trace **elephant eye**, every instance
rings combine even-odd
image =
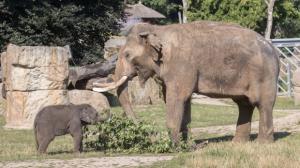
[[[125,58],[127,58],[128,59],[130,55],[129,54],[127,51],[125,54]]]
[[[139,70],[138,66],[136,66],[134,67],[135,71],[138,71]]]

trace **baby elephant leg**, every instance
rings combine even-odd
[[[39,140],[38,153],[43,154],[45,154],[48,146],[50,142],[54,139],[54,136],[43,136],[45,137],[40,137]]]
[[[79,153],[77,152],[81,153],[82,151],[82,142],[83,138],[82,133],[77,133],[79,134],[75,134],[73,137],[74,141],[74,152]]]
[[[81,124],[75,124],[77,125],[72,125],[70,128],[70,134],[72,135],[74,143],[74,152],[78,153],[82,152],[82,141],[83,137],[82,133]]]

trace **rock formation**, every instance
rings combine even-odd
[[[35,116],[40,109],[48,105],[61,104],[65,104],[69,102],[66,88],[67,86],[69,72],[68,59],[70,56],[70,52],[68,48],[60,47],[49,47],[39,46],[35,47],[29,46],[24,46],[20,47],[15,45],[8,45],[6,53],[2,54],[1,60],[1,64],[4,88],[5,92],[6,92],[7,106],[5,114],[6,122],[6,128],[10,128],[27,129],[32,127]]]

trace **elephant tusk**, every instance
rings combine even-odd
[[[108,84],[108,86],[104,87],[95,87],[94,86],[93,91],[100,92],[106,92],[110,90],[112,90],[122,85],[128,78],[128,76],[123,76],[119,81],[111,83],[112,84]],[[93,83],[93,86],[97,85],[96,86],[100,83]]]
[[[109,91],[110,90],[112,89],[102,88],[93,88],[92,90],[96,92],[100,92],[100,93]]]
[[[113,82],[109,83],[100,83],[94,82],[93,85],[95,87],[100,87],[101,88],[110,86],[114,83]]]

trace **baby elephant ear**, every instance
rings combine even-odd
[[[162,49],[162,44],[160,38],[155,34],[147,32],[143,32],[139,34],[141,38],[145,39],[147,43],[151,45],[159,54],[158,54],[154,56],[154,60],[157,61],[159,60],[159,56]]]
[[[81,112],[80,110],[80,120],[86,122],[87,123],[91,123],[92,121],[91,111],[87,108],[83,108]]]

